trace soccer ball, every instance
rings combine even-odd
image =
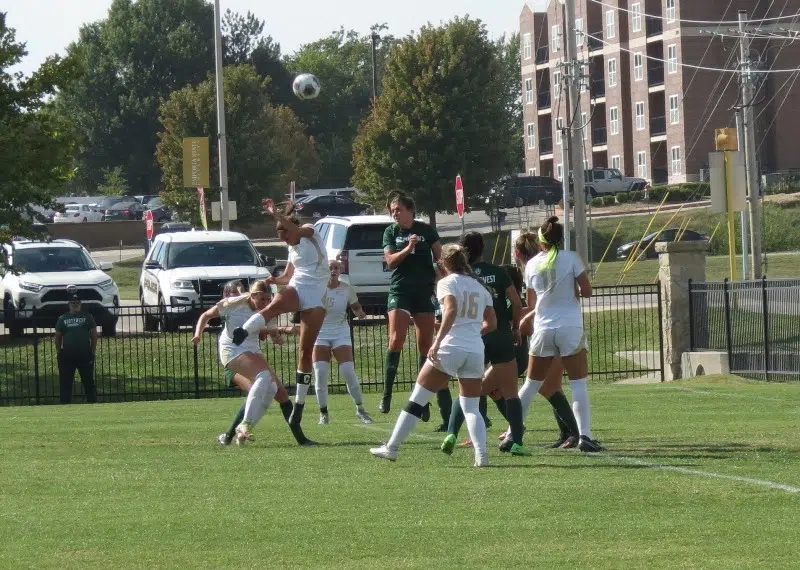
[[[314,74],[304,73],[296,77],[293,82],[293,91],[296,96],[301,99],[308,100],[316,98],[319,94],[321,90],[321,85],[318,79]]]

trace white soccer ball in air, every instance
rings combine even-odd
[[[305,100],[315,99],[319,94],[321,90],[321,85],[318,79],[314,74],[304,73],[296,77],[293,82],[293,90],[295,95],[299,98]]]

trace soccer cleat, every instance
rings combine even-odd
[[[448,427],[447,423],[442,423],[436,428],[434,430],[435,433],[447,433],[448,431]]]
[[[586,436],[580,436],[580,440],[577,446],[580,451],[589,453],[594,452],[602,452],[607,450],[598,442],[593,440]]]
[[[357,410],[356,416],[359,420],[365,424],[369,424],[373,423],[373,419],[369,416],[367,412],[363,410]]]
[[[453,434],[449,434],[444,440],[440,447],[442,452],[450,456],[453,453],[456,442],[456,436]]]
[[[466,439],[459,444],[457,445],[460,447],[469,447],[473,446],[473,442],[472,442],[471,438],[467,437]]]
[[[564,435],[561,435],[557,441],[553,443],[546,446],[546,448],[554,449],[561,448],[565,443],[568,439],[568,436]]]
[[[506,453],[510,452],[514,444],[513,440],[512,440],[510,435],[500,443],[498,447],[501,452]]]
[[[507,428],[507,430],[499,434],[498,439],[499,441],[503,441],[505,439],[510,436],[511,432],[510,428]]]
[[[510,452],[512,456],[518,456],[529,457],[533,455],[531,451],[523,445],[521,445],[514,443],[511,447]]]
[[[217,442],[221,445],[223,446],[227,446],[231,444],[233,437],[228,435],[227,433],[222,433],[217,437]]]
[[[326,413],[320,413],[320,416],[318,424],[321,425],[328,425],[329,423],[329,415]]]
[[[243,446],[249,439],[251,437],[252,427],[249,423],[244,421],[237,426],[236,431],[235,442],[237,446]]]
[[[306,438],[301,441],[298,442],[298,445],[304,447],[315,447],[320,445],[316,442],[307,438]]]
[[[396,461],[397,457],[397,450],[389,447],[389,446],[385,444],[380,447],[370,449],[371,454],[376,457],[387,459],[390,461]]]
[[[247,338],[250,334],[243,328],[239,327],[233,330],[232,337],[233,343],[238,346],[242,344]]]
[[[575,448],[578,446],[578,442],[579,442],[578,438],[574,436],[569,436],[560,447],[562,449],[570,449]]]
[[[488,456],[484,455],[480,456],[476,456],[474,464],[474,467],[488,467]]]
[[[426,422],[430,421],[431,413],[430,409],[431,411],[430,403],[429,403],[424,406],[422,413],[420,417],[421,421]]]
[[[389,414],[391,407],[391,396],[383,395],[381,402],[378,407],[378,411],[383,414]]]

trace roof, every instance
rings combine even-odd
[[[327,216],[318,221],[335,221],[347,224],[348,225],[360,225],[384,223],[393,223],[394,221],[389,215],[359,215],[357,216]]]
[[[15,249],[32,249],[64,247],[71,248],[81,248],[82,246],[78,243],[72,240],[66,239],[56,239],[48,241],[33,241],[24,239],[22,240],[14,240],[13,243]]]
[[[229,231],[190,231],[183,232],[159,234],[155,236],[155,240],[170,241],[174,243],[194,243],[214,241],[249,241],[248,237],[242,233]]]

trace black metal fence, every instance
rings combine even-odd
[[[707,350],[727,352],[730,373],[748,377],[769,380],[800,381],[800,279],[769,280],[765,278],[757,281],[689,282],[690,299],[691,347],[694,352]]]
[[[147,332],[144,325],[145,313],[160,321],[157,307],[128,306],[121,308],[115,336],[99,337],[95,363],[95,380],[100,402],[236,396],[239,392],[227,385],[218,358],[217,342],[220,328],[209,328],[196,347],[192,342],[193,331],[187,327],[174,332]],[[584,302],[585,323],[590,350],[590,373],[596,380],[611,381],[631,376],[662,375],[660,320],[660,298],[658,285],[595,288],[594,297]],[[0,405],[30,405],[59,403],[58,367],[52,329],[28,328],[22,337],[14,337],[4,329],[0,333]],[[376,316],[350,322],[356,369],[366,392],[382,389],[385,353],[388,339],[387,318],[375,309]],[[291,389],[293,385],[297,361],[297,337],[285,335],[283,344],[265,343],[264,351],[277,376]],[[418,364],[414,326],[409,329],[398,372],[397,383],[399,389],[409,388],[416,378]],[[339,378],[338,367],[333,364],[329,386],[333,393],[346,392],[344,381]],[[84,402],[83,389],[76,380],[73,402]]]

